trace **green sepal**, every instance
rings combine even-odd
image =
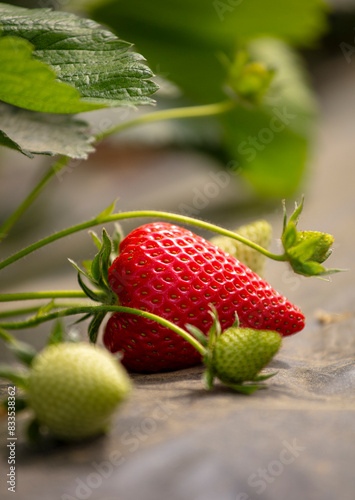
[[[234,322],[232,326],[232,328],[239,328],[240,324],[239,317],[237,311],[235,311],[235,318]]]
[[[252,381],[255,382],[263,381],[269,379],[277,374],[279,372],[272,372],[274,373],[266,374],[261,374],[256,376]]]
[[[101,222],[105,222],[105,219],[109,216],[114,212],[115,206],[118,200],[118,198],[117,198],[105,209],[94,219],[99,223]]]
[[[103,231],[103,241],[101,261],[101,280],[110,291],[110,287],[108,281],[108,275],[110,264],[110,258],[112,250],[112,242],[108,234],[104,228]]]
[[[86,261],[82,261],[82,265],[84,268],[86,273],[89,275],[91,274],[92,261],[90,260],[84,260]]]
[[[84,292],[91,300],[101,303],[102,301],[102,296],[101,296],[97,293],[89,288],[83,281],[81,277],[81,273],[78,273],[78,282],[81,288]]]
[[[204,347],[207,347],[208,343],[208,339],[204,333],[198,328],[193,325],[189,324],[185,324],[185,327],[191,335],[197,339]]]
[[[304,197],[303,195],[300,205],[295,204],[295,209],[291,216],[290,217],[289,221],[287,221],[287,212],[286,207],[285,200],[282,201],[283,207],[283,212],[284,216],[283,221],[283,232],[284,232],[289,222],[297,226],[301,212],[302,212],[304,204]]]
[[[70,325],[76,325],[83,322],[84,321],[88,319],[92,316],[92,313],[86,313],[77,320]]]
[[[92,276],[88,272],[84,271],[80,268],[76,262],[69,258],[68,259],[68,260],[77,271],[78,271],[79,275],[83,275],[84,276],[89,280],[92,282],[93,280]]]
[[[112,241],[112,245],[111,262],[119,255],[119,249],[121,241],[123,240],[125,236],[122,227],[117,221],[114,225],[114,229],[111,237]]]
[[[96,343],[98,334],[99,328],[103,320],[106,315],[106,311],[102,311],[95,314],[94,315],[92,321],[91,321],[88,329],[88,333],[90,341],[91,342],[95,344]]]
[[[209,350],[213,350],[212,349],[216,341],[221,334],[221,326],[218,318],[218,314],[216,309],[214,305],[213,304],[209,304],[210,309],[209,313],[211,316],[213,320],[213,322],[210,328],[208,335],[208,344]]]
[[[90,275],[92,276],[91,281],[97,286],[99,286],[100,282],[100,269],[101,249],[95,256],[91,264]]]
[[[237,392],[247,395],[249,395],[260,389],[264,389],[268,387],[267,386],[262,384],[238,384],[224,383],[225,386],[232,389]]]
[[[28,381],[28,373],[19,370],[10,365],[4,364],[0,364],[0,378],[4,378],[8,380],[20,388],[27,389]]]
[[[82,270],[75,262],[70,259],[69,260],[78,272],[78,281],[81,288],[88,297],[97,302],[112,304],[116,302],[116,298],[109,285],[108,280],[108,273],[111,260],[112,242],[105,229],[103,229],[102,236],[102,243],[95,234],[94,238],[93,238],[96,245],[100,245],[99,250],[91,262],[87,261],[85,265],[86,271]],[[104,293],[104,295],[88,287],[80,276],[83,276],[98,289]]]
[[[102,243],[98,236],[97,235],[94,231],[89,231],[89,233],[91,236],[98,250],[100,250]]]
[[[58,344],[64,341],[65,337],[65,330],[64,330],[62,322],[58,319],[54,324],[49,337],[47,341],[47,346],[52,345]]]
[[[285,250],[289,249],[293,246],[297,239],[297,231],[296,227],[293,223],[289,223],[286,227],[282,235],[281,240]]]

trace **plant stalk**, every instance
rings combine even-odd
[[[27,209],[34,201],[53,176],[66,166],[70,159],[69,157],[60,157],[50,168],[48,172],[46,173],[35,187],[26,198],[5,222],[0,228],[0,242],[6,237],[10,230]]]
[[[60,231],[34,243],[0,262],[0,270],[28,255],[36,250],[57,240],[83,230],[105,223],[134,218],[155,218],[166,219],[195,226],[204,229],[215,232],[239,241],[256,250],[271,259],[279,261],[287,261],[287,254],[274,254],[257,244],[241,236],[234,232],[204,221],[190,217],[166,212],[146,210],[148,211],[136,211],[124,212],[95,218]]]
[[[165,110],[161,110],[151,113],[144,114],[132,120],[112,126],[112,127],[100,133],[95,136],[96,140],[99,141],[118,132],[137,126],[149,123],[165,120],[175,119],[192,118],[222,114],[231,110],[237,105],[236,101],[227,100],[222,102],[198,106],[194,106],[175,108]]]
[[[206,354],[206,348],[196,339],[186,331],[169,321],[152,313],[128,307],[103,305],[94,307],[88,306],[74,307],[40,316],[35,316],[26,321],[3,323],[0,324],[0,332],[5,331],[2,329],[12,330],[16,330],[35,327],[42,323],[60,318],[79,314],[83,314],[103,312],[117,312],[133,314],[156,322],[170,329],[188,341],[202,356]]]
[[[227,100],[222,102],[207,105],[183,107],[157,111],[152,113],[145,114],[126,122],[115,125],[102,132],[98,133],[95,137],[95,141],[98,142],[114,134],[138,125],[171,119],[192,118],[197,117],[217,115],[231,110],[237,103],[231,100]],[[26,198],[0,228],[0,242],[6,237],[10,230],[18,220],[38,196],[43,189],[47,184],[51,178],[67,165],[71,158],[66,156],[62,156],[53,164],[49,170]]]

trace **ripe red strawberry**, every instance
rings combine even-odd
[[[266,282],[243,264],[211,243],[187,230],[168,223],[145,224],[132,232],[121,242],[119,255],[110,267],[108,279],[112,289],[118,296],[120,305],[140,309],[159,315],[184,328],[186,324],[192,324],[207,334],[212,323],[209,304],[214,304],[223,330],[233,325],[237,311],[241,327],[276,330],[283,336],[299,332],[304,326],[304,317],[298,308],[292,305]],[[184,368],[198,364],[201,358],[199,353],[186,341],[177,334],[153,321],[126,313],[115,313],[106,324],[103,342],[111,352],[122,351],[124,355],[122,362],[129,370],[140,372],[157,372]]]

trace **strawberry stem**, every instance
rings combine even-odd
[[[205,105],[184,107],[162,110],[142,115],[129,121],[115,125],[102,132],[98,133],[94,138],[96,143],[116,133],[140,125],[165,120],[173,119],[190,118],[206,116],[211,116],[224,113],[229,111],[236,106],[237,101],[227,100],[223,102]],[[6,237],[10,230],[37,197],[53,176],[59,173],[69,162],[72,158],[65,156],[61,156],[52,166],[26,198],[11,215],[0,228],[0,241]]]
[[[87,298],[87,295],[82,291],[73,291],[50,291],[34,292],[18,293],[4,294],[0,294],[0,302],[8,302],[15,301],[44,299],[67,298]]]
[[[55,175],[63,168],[67,165],[70,159],[69,157],[63,156],[58,159],[50,168],[35,187],[21,204],[17,208],[5,222],[0,228],[0,242],[6,237],[10,230],[27,209],[34,201],[53,176]]]
[[[229,111],[235,107],[238,101],[228,100],[218,103],[209,104],[205,105],[184,107],[162,110],[142,115],[134,119],[114,126],[96,135],[96,140],[99,141],[118,132],[140,125],[165,120],[187,118],[193,118],[197,117],[218,115]]]
[[[287,254],[274,254],[257,244],[241,236],[234,232],[204,221],[190,217],[167,212],[146,210],[147,211],[131,211],[105,215],[100,214],[98,217],[73,226],[53,234],[34,243],[0,262],[0,270],[17,261],[40,248],[60,239],[80,231],[102,224],[126,219],[139,218],[155,218],[166,219],[181,223],[188,224],[204,229],[215,232],[239,241],[263,254],[267,257],[277,261],[287,261]]]
[[[6,334],[5,330],[16,330],[35,327],[42,323],[64,317],[80,314],[93,314],[101,312],[117,312],[133,314],[152,320],[170,329],[185,339],[203,356],[206,354],[207,350],[201,343],[186,331],[173,323],[155,314],[133,308],[118,306],[101,305],[103,306],[85,306],[73,307],[58,311],[45,314],[39,316],[37,315],[27,320],[23,321],[4,323],[0,323],[0,330]]]

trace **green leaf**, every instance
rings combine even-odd
[[[33,58],[33,46],[27,40],[12,36],[5,36],[0,39],[0,100],[13,105],[30,110],[51,113],[75,113],[94,110],[100,107],[91,103],[80,102],[80,94],[75,88],[56,80],[57,74],[46,64]],[[0,17],[2,14],[2,8],[0,4]]]
[[[215,102],[225,98],[225,87],[229,69],[224,62],[233,60],[237,50],[245,51],[252,62],[274,71],[274,77],[264,98],[265,106],[240,106],[218,119],[223,125],[221,141],[227,159],[233,159],[259,195],[266,197],[286,197],[292,194],[300,183],[306,163],[310,135],[315,113],[315,103],[297,56],[287,44],[302,46],[311,44],[324,32],[326,23],[326,7],[320,0],[292,0],[285,5],[284,0],[247,0],[233,7],[233,2],[196,0],[174,0],[167,2],[160,0],[132,0],[128,2],[110,0],[97,2],[97,7],[92,11],[95,18],[109,25],[122,36],[134,39],[137,47],[143,50],[150,66],[167,79],[173,81],[182,89],[184,96],[200,103]],[[271,129],[277,127],[277,133]]]
[[[157,90],[157,85],[150,81],[153,72],[142,62],[142,56],[129,50],[131,45],[119,39],[113,34],[91,20],[81,18],[72,14],[44,9],[25,9],[1,3],[0,8],[0,29],[3,36],[0,40],[0,99],[8,103],[31,110],[53,113],[76,113],[111,106],[150,104],[154,101],[149,96]]]
[[[311,44],[324,32],[326,23],[325,6],[320,0],[290,0],[285,7],[284,0],[250,0],[241,2],[233,7],[233,2],[197,0],[171,0],[167,2],[163,0],[132,0],[128,2],[112,0],[106,1],[96,1],[97,7],[91,10],[93,17],[111,27],[122,36],[134,40],[139,50],[143,50],[149,64],[181,87],[186,95],[198,101],[207,102],[218,99],[223,95],[222,86],[226,78],[226,70],[220,57],[222,53],[232,59],[236,45],[240,47],[247,41],[263,36],[273,36],[295,45],[304,46]]]
[[[0,145],[6,146],[10,148],[18,151],[32,159],[35,154],[55,155],[58,154],[80,159],[86,159],[89,153],[94,151],[92,144],[94,137],[87,132],[88,128],[88,124],[83,121],[66,116],[37,113],[25,110],[0,102]]]

